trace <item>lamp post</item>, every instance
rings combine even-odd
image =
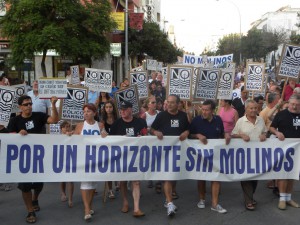
[[[242,50],[241,52],[242,44],[241,46],[242,41],[242,37],[241,24],[241,15],[239,7],[232,1],[230,0],[225,0],[231,3],[237,10],[239,15],[239,26],[240,42],[240,64],[242,61]],[[220,0],[215,0],[218,1]]]
[[[129,68],[128,50],[128,0],[126,0],[125,7],[125,77],[127,77]]]

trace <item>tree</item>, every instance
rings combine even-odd
[[[144,22],[143,29],[139,31],[131,29],[129,31],[129,52],[132,58],[139,55],[143,55],[145,53],[150,56],[159,61],[166,63],[173,63],[177,61],[177,56],[181,56],[183,55],[182,51],[178,49],[174,46],[172,44],[168,39],[167,35],[161,31],[157,23],[149,22]]]
[[[242,49],[244,57],[253,59],[258,62],[260,58],[265,58],[267,54],[268,53],[277,50],[279,45],[285,41],[285,34],[281,31],[275,31],[271,32],[262,30],[259,30],[255,28],[252,29],[248,31],[247,36],[242,37]]]
[[[76,62],[79,58],[91,61],[91,56],[97,59],[104,57],[106,53],[110,51],[110,43],[107,35],[116,25],[110,16],[111,6],[109,0],[15,0],[9,0],[10,7],[5,16],[0,20],[1,30],[1,35],[6,37],[10,40],[13,58],[16,65],[19,66],[23,64],[24,59],[34,57],[34,53],[39,52],[43,53],[41,65],[43,76],[46,76],[45,61],[47,50],[53,49],[63,57],[67,56],[73,58]]]
[[[236,34],[230,34],[225,36],[221,39],[219,39],[218,45],[217,55],[233,54],[233,61],[237,63],[238,65],[240,62],[241,43],[241,41],[240,34],[234,33]]]
[[[300,34],[296,34],[294,31],[290,37],[290,40],[292,44],[298,44],[299,46],[300,42]],[[300,13],[297,13],[298,20],[299,22],[296,24],[295,25],[300,29]]]

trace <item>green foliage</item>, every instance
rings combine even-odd
[[[284,41],[284,36],[282,33],[278,32],[271,32],[260,30],[259,30],[255,28],[250,30],[249,29],[247,36],[245,36],[242,40],[242,48],[243,54],[245,58],[251,58],[255,60],[255,61],[265,57],[268,53],[277,50],[279,45]]]
[[[249,30],[246,36],[242,36],[241,40],[239,34],[230,34],[226,36],[219,40],[217,54],[228,54],[233,53],[233,61],[239,64],[240,51],[241,51],[243,59],[247,59],[250,58],[255,60],[255,61],[265,57],[268,53],[272,51],[277,50],[279,45],[285,42],[285,33],[277,31],[271,32],[260,30],[255,28],[250,30]]]
[[[144,22],[143,26],[143,30],[139,31],[134,30],[129,28],[129,33],[128,37],[129,41],[129,45],[128,49],[131,56],[143,55],[145,53],[150,56],[159,61],[166,63],[173,63],[177,61],[177,56],[181,56],[184,54],[180,50],[173,46],[165,33],[161,31],[158,24],[151,22]]]
[[[300,35],[294,34],[293,33],[290,37],[291,44],[299,45],[300,43]]]
[[[219,39],[218,46],[217,55],[222,55],[229,54],[233,53],[233,61],[239,64],[240,59],[241,45],[241,41],[240,34],[230,34],[225,36],[221,39]]]
[[[107,38],[107,33],[111,31],[116,25],[110,16],[111,6],[109,0],[93,0],[89,1],[71,0],[12,0],[6,2],[10,2],[11,6],[6,15],[0,20],[0,24],[2,28],[1,35],[8,37],[11,42],[12,53],[14,61],[18,65],[22,64],[25,58],[32,58],[35,52],[41,52],[45,53],[50,49],[54,49],[62,56],[67,56],[76,60],[79,58],[91,60],[91,57],[100,58],[104,57],[111,47]]]

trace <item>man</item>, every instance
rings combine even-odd
[[[186,113],[178,110],[178,106],[181,99],[176,95],[172,94],[167,97],[167,110],[162,112],[157,115],[151,127],[151,134],[157,136],[158,140],[162,140],[164,136],[179,136],[179,140],[182,141],[188,137],[189,133],[189,125],[188,118]],[[164,191],[166,198],[167,215],[172,216],[176,213],[177,207],[173,204],[172,199],[172,195],[173,191],[172,186],[172,181],[164,181]]]
[[[246,112],[244,116],[238,120],[232,132],[232,138],[242,138],[246,142],[253,140],[265,141],[267,136],[267,128],[262,118],[257,115],[257,103],[253,100],[250,99],[245,102]],[[246,209],[253,211],[255,208],[256,202],[253,197],[255,191],[257,186],[257,180],[251,180],[249,181],[241,181],[241,185],[243,190]]]
[[[271,120],[269,119],[269,115],[270,111],[276,107],[276,108],[280,107],[281,100],[279,95],[277,93],[273,92],[274,93],[269,93],[267,99],[267,105],[259,114],[260,117],[262,117],[268,129],[269,129],[271,124]]]
[[[38,81],[36,80],[34,80],[32,86],[33,87],[32,90],[27,93],[28,96],[30,96],[33,104],[32,107],[32,112],[42,112],[47,114],[47,111],[48,109],[51,105],[49,99],[41,99],[39,98],[38,87]]]
[[[239,115],[239,118],[243,117],[245,112],[245,102],[248,98],[248,91],[244,89],[246,88],[243,86],[242,85],[241,92],[241,96],[240,98],[236,98],[232,101],[232,105],[237,111]]]
[[[272,133],[282,142],[285,138],[300,138],[300,96],[294,93],[289,99],[288,108],[277,113],[271,124],[270,131]],[[291,196],[293,188],[293,180],[289,179],[279,179],[277,184],[278,186],[280,197],[278,205],[278,209],[285,210],[287,205],[289,205],[296,208],[300,208],[299,204],[292,200]]]
[[[203,102],[201,107],[202,115],[196,117],[192,120],[190,128],[191,138],[199,139],[201,143],[205,145],[208,143],[208,139],[215,139],[224,138],[225,135],[226,144],[229,144],[230,140],[230,136],[228,133],[224,134],[224,128],[222,120],[219,116],[214,115],[214,111],[216,106],[213,100],[207,100]],[[228,211],[224,208],[218,203],[218,199],[220,190],[220,181],[211,181],[212,205],[211,210],[221,213],[225,213]],[[198,202],[197,206],[201,209],[205,208],[205,191],[206,181],[198,181],[198,192],[200,201]]]
[[[290,97],[293,93],[293,92],[296,87],[300,87],[300,84],[297,84],[295,80],[289,79],[288,84],[289,85],[286,85],[284,92],[284,96],[283,94],[284,101],[288,101]]]
[[[119,135],[131,137],[135,137],[142,136],[147,134],[147,126],[146,121],[140,118],[133,117],[132,108],[132,104],[126,100],[121,103],[120,110],[121,117],[113,123],[110,130],[110,135]],[[133,217],[141,217],[145,215],[139,208],[140,192],[140,181],[132,181],[132,193],[134,202],[134,206]],[[129,207],[127,193],[128,192],[127,187],[127,181],[120,181],[120,188],[123,200],[123,206],[121,210],[123,213],[127,213],[129,211]]]
[[[11,119],[8,125],[8,131],[14,133],[18,133],[22,135],[26,135],[29,133],[40,134],[44,132],[43,129],[46,123],[50,124],[54,124],[59,121],[58,114],[55,104],[57,101],[57,97],[51,97],[52,112],[51,116],[41,112],[33,112],[32,107],[33,104],[30,96],[24,95],[18,98],[18,104],[21,111],[21,114]],[[22,196],[28,212],[28,214],[26,218],[26,222],[31,223],[36,223],[36,218],[35,211],[39,211],[40,209],[38,202],[38,197],[43,187],[43,183],[19,183],[18,187],[22,192]],[[34,193],[30,192],[33,188]]]

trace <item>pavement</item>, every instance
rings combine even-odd
[[[34,224],[43,225],[79,225],[94,224],[117,225],[202,225],[214,225],[218,224],[231,225],[294,225],[299,223],[300,208],[296,208],[288,207],[286,211],[277,209],[278,198],[266,186],[267,181],[259,181],[257,190],[255,194],[255,199],[258,203],[255,211],[249,211],[244,208],[242,191],[239,182],[223,182],[221,187],[220,204],[229,212],[225,214],[221,214],[211,211],[210,206],[211,195],[210,194],[210,183],[207,181],[206,209],[197,209],[198,197],[196,186],[197,182],[192,180],[183,180],[177,182],[177,192],[180,198],[174,201],[179,210],[173,218],[167,217],[166,208],[163,207],[164,198],[163,194],[156,194],[154,188],[147,188],[147,181],[142,181],[141,186],[142,194],[140,204],[141,210],[145,212],[146,216],[141,218],[134,218],[132,215],[132,200],[130,197],[130,209],[129,213],[124,213],[120,212],[122,204],[121,197],[118,193],[116,199],[103,202],[103,196],[104,182],[98,182],[97,194],[94,199],[94,207],[95,213],[91,222],[84,221],[84,216],[83,205],[80,194],[79,183],[75,183],[74,200],[73,199],[74,207],[69,209],[67,202],[61,202],[59,183],[45,183],[44,189],[40,196],[39,200],[41,211],[37,212],[37,222]],[[20,191],[16,188],[16,184],[12,184],[13,190],[6,192],[0,190],[0,225],[19,225],[26,224],[25,219],[27,213],[24,206]],[[299,181],[295,181],[295,186],[293,196],[294,201],[300,202],[300,186]]]

